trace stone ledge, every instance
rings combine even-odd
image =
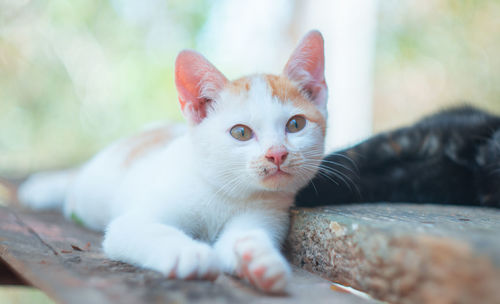
[[[480,299],[481,303],[500,303],[500,235],[500,211],[493,209],[449,206],[392,204],[366,204],[292,210],[291,229],[287,244],[290,261],[296,265],[330,280],[364,291],[379,299],[397,303],[475,303]]]

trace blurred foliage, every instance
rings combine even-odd
[[[17,304],[51,304],[56,303],[41,291],[37,289],[31,287],[21,286],[0,286],[0,300],[2,303]]]
[[[181,119],[177,104],[173,78],[173,66],[176,55],[181,48],[194,47],[197,35],[205,21],[209,1],[198,0],[152,1],[116,0],[107,1],[73,0],[44,0],[34,1],[25,0],[21,1],[0,1],[0,175],[22,174],[29,171],[72,164],[82,161],[111,140],[132,132],[147,122],[164,119],[177,120]]]
[[[496,113],[500,113],[500,41],[500,0],[431,0],[427,1],[409,0],[392,0],[380,1],[379,22],[376,51],[374,95],[374,130],[378,131],[402,125],[419,118],[423,115],[451,105],[467,103],[484,108]]]

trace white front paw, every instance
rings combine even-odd
[[[180,242],[172,244],[172,247],[167,248],[157,255],[151,260],[145,263],[145,267],[161,271],[169,278],[186,279],[200,279],[215,280],[220,272],[217,257],[212,248],[206,244],[194,241],[188,242]]]
[[[238,260],[237,271],[238,275],[248,280],[254,286],[263,291],[273,293],[280,293],[285,291],[286,286],[291,274],[290,268],[282,255],[275,249],[271,246],[262,243],[260,239],[256,237],[249,236],[239,239],[235,244],[235,252]]]

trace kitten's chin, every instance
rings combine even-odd
[[[260,182],[262,186],[263,186],[267,189],[272,190],[284,190],[289,188],[294,178],[292,174],[290,173],[285,172],[281,170],[277,170],[277,171],[264,177]]]

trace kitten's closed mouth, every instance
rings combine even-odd
[[[284,171],[280,169],[277,169],[276,171],[266,176],[264,179],[272,179],[276,178],[287,177],[291,176],[291,174]]]

